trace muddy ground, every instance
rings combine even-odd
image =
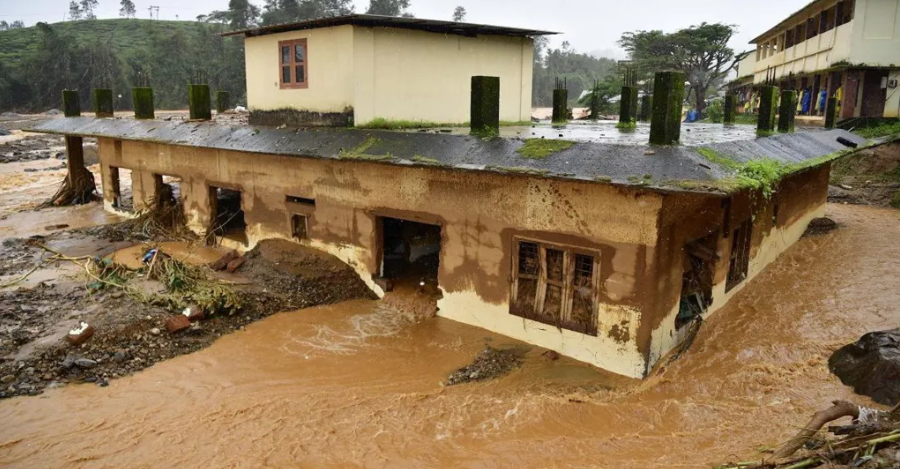
[[[360,298],[372,298],[372,294],[353,271],[335,258],[289,242],[265,241],[247,255],[246,262],[234,273],[216,274],[204,266],[206,273],[224,287],[232,289],[244,302],[238,311],[216,313],[184,330],[172,334],[167,331],[167,322],[180,313],[182,307],[145,298],[155,294],[165,295],[166,287],[161,281],[149,279],[138,269],[128,281],[129,289],[98,285],[77,262],[55,258],[44,246],[72,258],[103,257],[128,250],[139,255],[157,244],[137,245],[128,241],[114,242],[84,232],[62,231],[49,236],[5,240],[0,247],[0,398],[39,394],[45,389],[81,382],[93,382],[103,386],[111,379],[131,374],[163,360],[204,348],[220,337],[277,312]],[[84,321],[96,331],[86,343],[74,347],[66,341],[69,331]],[[227,251],[186,244],[172,253],[174,258],[183,250],[205,250],[205,257]]]
[[[900,142],[893,143],[863,150],[850,156],[837,161],[833,164],[828,197],[829,202],[900,208]]]

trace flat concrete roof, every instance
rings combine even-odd
[[[485,139],[469,135],[429,131],[406,132],[341,128],[282,129],[204,122],[110,119],[77,117],[55,119],[37,123],[27,131],[163,143],[173,145],[352,162],[361,161],[400,166],[418,166],[470,171],[485,171],[534,177],[589,181],[620,186],[638,187],[651,191],[726,194],[727,190],[715,183],[735,177],[734,164],[723,165],[720,158],[709,158],[710,153],[738,164],[767,158],[786,165],[822,164],[821,158],[849,148],[836,140],[841,137],[859,145],[865,144],[867,140],[844,130],[811,130],[760,138],[749,136],[747,129],[756,130],[751,126],[721,127],[722,133],[735,132],[733,139],[699,139],[695,144],[671,146],[649,146],[640,133],[625,133],[631,142],[607,143],[601,140],[559,138],[576,125],[557,128],[535,126],[545,135],[522,135]],[[540,158],[528,157],[520,151],[528,145],[548,144],[562,147]],[[682,135],[693,134],[693,130],[684,125]],[[524,126],[524,133],[533,130]]]
[[[443,34],[453,34],[466,36],[489,35],[516,36],[520,37],[531,36],[552,35],[559,34],[555,32],[479,24],[415,18],[362,14],[352,14],[339,16],[318,18],[299,22],[279,24],[254,28],[250,28],[223,33],[222,36],[244,35],[250,37],[292,31],[313,29],[346,25],[352,25],[368,27],[382,27],[419,30]]]

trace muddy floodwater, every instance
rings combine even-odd
[[[759,458],[753,448],[779,443],[833,398],[868,403],[828,373],[825,361],[833,350],[868,331],[896,327],[900,302],[900,211],[830,204],[828,214],[843,226],[832,233],[802,239],[706,323],[693,346],[682,358],[644,382],[618,378],[566,359],[549,361],[536,348],[528,352],[523,367],[498,380],[448,387],[439,384],[455,369],[471,361],[487,342],[496,347],[522,345],[504,337],[439,318],[419,322],[376,301],[359,301],[278,314],[218,340],[211,348],[158,364],[131,377],[112,381],[107,389],[85,384],[51,390],[39,397],[20,397],[0,402],[0,466],[27,468],[170,468],[264,467],[269,468],[557,468],[695,468],[730,460]]]

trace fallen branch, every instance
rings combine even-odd
[[[794,454],[798,450],[827,423],[845,417],[853,417],[854,419],[859,417],[859,406],[849,402],[837,400],[833,401],[833,405],[831,408],[817,412],[806,426],[795,436],[786,442],[779,448],[774,453],[771,459],[776,460],[786,458]]]

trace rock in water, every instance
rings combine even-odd
[[[829,359],[829,368],[845,385],[852,386],[856,393],[868,396],[878,403],[891,406],[896,405],[900,399],[900,328],[892,330],[867,333],[856,342],[845,346],[836,351]]]
[[[11,134],[10,131],[3,127],[0,127],[0,136],[7,136]]]

